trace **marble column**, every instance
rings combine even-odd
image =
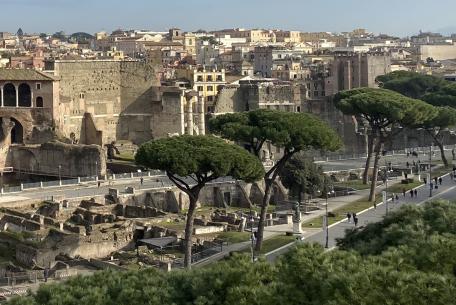
[[[16,100],[16,107],[19,107],[19,86],[15,86]]]

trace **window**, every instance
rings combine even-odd
[[[325,91],[322,91],[321,94],[322,96],[326,96]]]
[[[207,86],[207,91],[211,91],[212,93],[213,89],[213,86]]]
[[[197,89],[197,91],[201,91],[199,92],[203,91],[203,86],[198,86]]]
[[[222,75],[218,75],[217,77],[217,81],[223,81]]]
[[[319,94],[318,91],[314,91],[314,96],[318,97]]]
[[[203,80],[203,77],[200,75],[197,76],[197,81],[200,82],[204,81]]]
[[[36,89],[39,90],[41,89],[41,83],[37,83],[36,85]]]
[[[86,98],[85,97],[85,94],[84,93],[80,93],[80,96],[78,96],[82,99]],[[97,89],[98,91],[98,88]]]
[[[297,112],[301,112],[301,107],[299,106],[297,106],[297,110],[296,108]]]
[[[208,96],[207,99],[208,102],[213,102],[213,98],[215,97],[212,96]]]
[[[36,100],[36,107],[40,108],[44,107],[43,98],[41,97],[37,97]]]
[[[212,75],[208,75],[207,77],[207,81],[209,82],[213,81]]]

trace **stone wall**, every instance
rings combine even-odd
[[[94,143],[85,143],[86,138],[81,138],[81,130],[83,123],[84,113],[88,112],[93,115],[95,128],[102,132],[103,144],[120,139],[130,140],[136,143],[140,143],[151,138],[150,123],[150,118],[152,111],[152,103],[157,97],[156,88],[159,84],[156,74],[156,63],[147,61],[86,60],[77,60],[73,61],[61,60],[46,63],[46,70],[53,70],[55,75],[60,78],[60,100],[64,117],[63,132],[69,138],[71,133],[84,144],[96,144]],[[141,124],[140,129],[130,126]]]
[[[72,145],[59,142],[49,142],[39,145],[17,146],[11,146],[8,153],[6,165],[22,171],[37,173],[43,173],[50,175],[59,176],[59,164],[61,177],[83,177],[89,175],[106,175],[106,159],[104,149],[96,145]]]

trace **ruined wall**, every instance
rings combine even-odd
[[[59,142],[49,142],[41,145],[30,146],[12,146],[9,151],[7,159],[7,166],[11,166],[19,170],[37,173],[44,173],[48,175],[59,176],[59,165],[61,165],[60,174],[63,177],[81,177],[89,175],[104,175],[106,172],[105,152],[100,146],[94,145],[87,146],[85,145],[72,145]]]
[[[214,112],[218,114],[246,111],[247,107],[247,102],[243,98],[242,92],[239,90],[240,86],[238,85],[230,85],[224,87],[218,94],[216,98],[215,107]]]
[[[76,139],[80,139],[84,113],[88,112],[93,115],[96,129],[103,132],[103,142],[107,143],[119,139],[125,139],[140,143],[152,137],[149,129],[144,127],[150,126],[150,115],[152,111],[151,101],[156,99],[156,88],[159,84],[155,74],[156,63],[145,61],[86,60],[64,61],[46,62],[46,69],[53,70],[56,76],[60,77],[60,100],[64,117],[63,132],[68,137],[74,132]],[[138,124],[139,120],[141,126],[132,132],[131,124]]]

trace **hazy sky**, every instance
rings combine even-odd
[[[67,33],[82,31],[92,33],[102,30],[111,31],[117,28],[128,29],[132,28],[162,31],[175,26],[187,31],[202,29],[217,29],[233,27],[256,28],[279,28],[306,31],[347,31],[360,26],[376,33],[387,33],[404,36],[415,33],[419,30],[441,30],[456,31],[456,0],[283,0],[176,0],[172,1],[140,0],[0,0],[0,31],[8,31],[15,32],[20,26],[26,32],[55,32],[62,29]]]

